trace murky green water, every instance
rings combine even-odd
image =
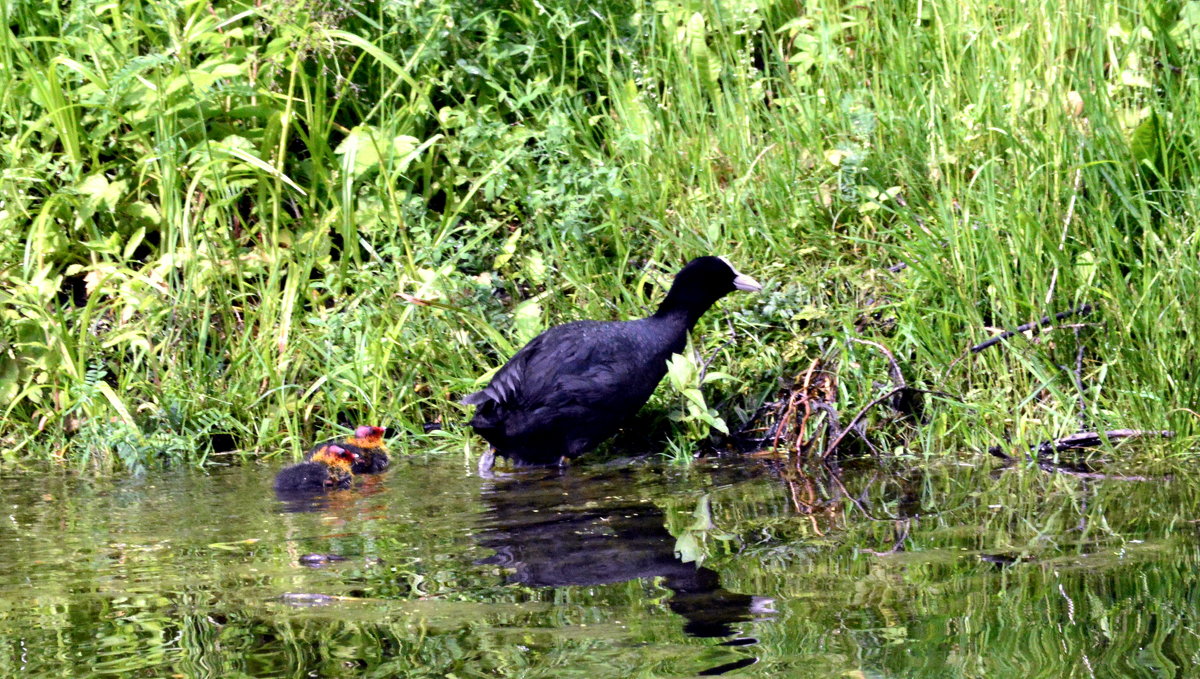
[[[0,676],[397,676],[643,677],[712,675],[776,677],[1188,677],[1200,666],[1200,585],[1196,576],[1200,476],[1148,482],[1079,478],[1027,469],[999,471],[987,460],[895,474],[873,468],[824,477],[782,479],[763,461],[709,464],[687,471],[643,465],[581,468],[484,482],[459,460],[425,459],[397,464],[391,472],[314,501],[281,501],[269,490],[273,470],[253,468],[108,481],[29,475],[0,477]],[[331,555],[326,562],[306,565],[315,555]]]

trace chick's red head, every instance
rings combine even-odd
[[[357,454],[338,445],[331,445],[326,449],[334,458],[351,463],[358,461],[359,457]]]
[[[382,427],[364,425],[356,428],[355,433],[355,438],[363,442],[367,442],[376,443],[381,441],[386,429]]]

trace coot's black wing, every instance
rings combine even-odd
[[[549,329],[522,348],[496,374],[487,388],[464,397],[462,403],[480,406],[472,423],[478,427],[507,429],[510,436],[518,433],[512,430],[537,425],[545,426],[560,420],[622,414],[632,406],[640,407],[644,401],[640,394],[647,377],[645,368],[637,359],[636,338],[629,336],[627,323],[616,322],[578,321]],[[651,390],[658,380],[653,379]]]
[[[549,334],[563,326],[557,326],[541,333],[523,347],[503,366],[496,372],[488,386],[481,390],[470,394],[461,399],[462,404],[480,406],[487,404],[500,405],[512,405],[520,400],[519,395],[524,388],[526,382],[525,375],[530,371],[527,367],[531,359],[541,353],[541,348]]]

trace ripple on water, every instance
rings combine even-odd
[[[685,676],[708,673],[765,676],[1080,676],[1129,673],[1134,666],[1183,677],[1200,644],[1190,630],[1200,599],[1195,577],[1200,486],[1179,475],[1169,483],[1103,482],[1015,469],[998,473],[985,462],[885,472],[871,467],[842,476],[780,474],[775,463],[706,463],[687,470],[640,463],[584,466],[479,480],[461,460],[400,459],[393,470],[348,490],[300,500],[274,496],[268,467],[160,474],[132,480],[86,480],[60,475],[0,476],[0,676],[182,675],[463,676]]]

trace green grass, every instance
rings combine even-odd
[[[930,403],[926,420],[901,432],[873,413],[869,423],[883,442],[927,455],[1072,433],[1081,421],[1072,369],[1081,342],[1087,427],[1171,428],[1182,434],[1165,454],[1185,452],[1197,434],[1196,304],[1200,281],[1197,210],[1200,2],[823,2],[485,3],[435,0],[421,3],[5,3],[0,45],[0,351],[0,460],[9,465],[51,460],[94,469],[213,462],[294,453],[343,424],[381,423],[407,432],[400,449],[462,451],[470,439],[462,427],[426,436],[424,424],[466,419],[456,400],[524,341],[549,324],[580,318],[627,318],[651,310],[680,263],[697,254],[722,252],[769,287],[761,296],[731,296],[703,321],[693,340],[705,357],[724,344],[712,367],[737,377],[704,386],[708,403],[733,425],[821,354],[839,368],[839,409],[848,417],[885,389],[887,360],[851,336],[880,342],[900,357],[909,383],[955,396]],[[1078,334],[1066,328],[1020,338],[958,361],[967,347],[997,332],[1084,302],[1098,307]],[[660,410],[682,407],[681,397],[665,388],[652,404]],[[676,431],[694,439],[694,421]]]

